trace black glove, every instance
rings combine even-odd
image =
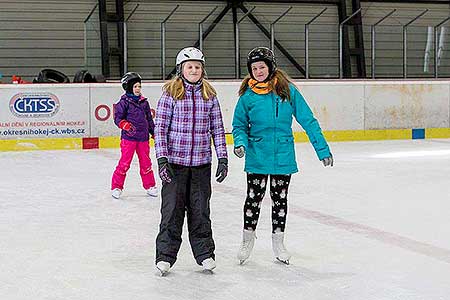
[[[165,157],[161,157],[157,159],[159,175],[163,183],[170,183],[174,177],[175,175],[173,169],[168,161],[169,160]]]
[[[228,171],[228,159],[226,158],[219,158],[218,163],[216,174],[216,181],[220,183],[226,178]]]

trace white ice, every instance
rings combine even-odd
[[[122,199],[117,201],[110,196],[110,178],[119,157],[119,149],[93,150],[6,152],[0,153],[0,300],[74,299],[136,300],[165,299],[232,299],[391,300],[395,299],[420,300],[450,300],[450,139],[330,143],[335,159],[334,168],[323,168],[309,144],[297,144],[296,149],[301,172],[294,175],[290,186],[286,244],[293,256],[289,266],[277,263],[272,256],[270,233],[270,201],[267,193],[263,204],[255,248],[248,262],[240,267],[236,255],[241,238],[242,208],[245,195],[245,179],[242,160],[230,155],[230,176],[221,184],[214,183],[211,203],[213,227],[216,245],[217,267],[214,274],[203,274],[193,259],[185,230],[178,260],[168,277],[159,277],[154,266],[155,239],[158,231],[160,198],[148,197],[140,184],[136,157],[128,175]]]

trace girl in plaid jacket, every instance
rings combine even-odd
[[[218,165],[216,173],[217,181],[222,182],[227,175],[228,163],[222,114],[215,90],[205,78],[204,57],[201,51],[193,47],[189,47],[181,50],[176,57],[177,75],[163,86],[163,93],[157,105],[155,136],[155,143],[160,177],[162,181],[161,201],[161,215],[160,230],[156,240],[156,266],[164,276],[176,261],[181,242],[182,228],[186,212],[191,248],[197,264],[210,271],[215,268],[215,246],[212,234],[210,215],[211,177],[211,163],[212,159],[211,140],[213,141],[218,160]]]

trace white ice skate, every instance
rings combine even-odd
[[[254,231],[250,230],[243,230],[243,238],[237,257],[239,259],[239,263],[242,265],[249,257],[254,246],[255,238],[256,238],[256,234]]]
[[[274,254],[277,260],[287,265],[289,265],[289,260],[291,256],[291,255],[287,250],[285,247],[284,242],[284,232],[279,232],[277,233],[273,233],[272,236],[272,246]]]
[[[111,194],[113,198],[118,199],[119,199],[122,193],[122,190],[118,188],[116,188],[112,190]]]
[[[156,264],[156,268],[160,271],[160,275],[163,277],[166,276],[170,269],[170,267],[171,267],[169,262],[161,261],[160,261]]]
[[[158,195],[158,190],[156,186],[152,187],[151,186],[148,190],[147,188],[147,194],[152,197],[157,197]]]
[[[212,258],[208,258],[204,260],[203,260],[201,264],[204,271],[208,272],[212,272],[212,270],[216,268],[216,264],[214,259]]]

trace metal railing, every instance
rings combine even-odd
[[[162,80],[166,78],[165,70],[166,64],[165,66],[166,56],[166,24],[169,19],[175,12],[179,7],[181,5],[177,5],[161,23],[161,72]]]
[[[382,23],[399,10],[393,9],[371,25],[368,25],[370,29],[370,36],[365,41],[366,49],[371,48],[365,62],[370,69],[369,78],[375,79],[379,75],[386,77],[386,62],[390,54],[378,55],[390,51],[396,51],[382,46],[387,43],[377,38],[384,33],[376,31],[381,27],[385,27]],[[398,53],[402,53],[397,63],[393,64],[393,68],[401,67],[401,74],[393,72],[401,77],[417,76],[417,49],[408,50],[408,31],[412,24],[428,12],[428,8],[404,24],[388,25],[393,28],[401,29],[401,37],[391,43],[399,45]],[[439,78],[439,69],[445,49],[444,42],[445,24],[450,20],[449,16],[435,25],[431,25],[433,29],[431,43],[429,33],[424,59],[426,65],[430,59],[433,64],[433,75],[425,70],[423,76]],[[328,61],[333,60],[337,62],[337,74],[330,71],[336,64],[332,63],[328,66],[321,66],[317,68],[328,71],[315,72],[315,78],[325,77],[329,78],[334,77],[343,78],[344,42],[344,26],[349,27],[358,25],[348,25],[349,21],[362,11],[359,9],[346,18],[336,26],[338,35],[338,56],[328,56]],[[319,18],[324,15],[328,8],[324,8],[304,24],[304,43],[305,79],[311,78],[311,52],[317,49],[317,44],[311,46],[311,35],[316,34],[311,30],[311,26],[320,26],[331,25],[318,22]],[[256,10],[255,5],[234,22],[234,78],[241,79],[241,62],[240,55],[241,51],[240,30],[240,24]],[[166,43],[167,27],[169,20],[181,6],[177,4],[160,23],[160,62],[160,79],[166,79],[166,52],[168,48]],[[197,22],[198,30],[198,41],[196,45],[204,52],[205,48],[204,41],[205,34],[204,25],[210,17],[215,14],[219,6],[215,6],[209,11]],[[269,43],[271,49],[275,51],[277,34],[275,28],[282,18],[289,14],[294,7],[290,6],[268,24],[270,28]],[[129,29],[128,24],[139,6],[138,3],[124,22],[123,42],[124,48],[124,70],[128,71],[128,43]],[[87,44],[86,23],[92,15],[97,7],[96,5],[85,20],[85,35],[84,39],[85,47],[85,66],[88,66],[86,44]],[[408,68],[411,51],[416,51],[416,57],[410,57],[416,71],[410,74]],[[382,64],[381,73],[377,74],[377,62]],[[450,65],[449,70],[444,73],[450,76]],[[300,55],[295,60],[304,59]],[[328,52],[335,51],[330,48]],[[180,45],[180,48],[188,45]],[[299,43],[303,43],[300,38]],[[181,10],[177,13],[182,14]],[[300,24],[292,24],[297,26]],[[297,48],[301,48],[301,44]]]
[[[445,29],[442,26],[450,20],[450,17],[447,17],[447,18],[434,27],[434,36],[435,40],[434,47],[434,57],[435,61],[434,66],[434,77],[438,79],[438,70],[440,62],[440,59],[442,56],[444,40],[443,39],[445,31],[442,31],[441,34],[440,39],[438,35],[438,30],[441,29]]]
[[[426,9],[420,14],[411,20],[402,27],[403,35],[403,78],[406,78],[407,76],[407,30],[408,26],[410,26],[410,25],[421,17],[428,12],[428,9]]]
[[[270,24],[270,49],[273,51],[275,51],[275,24],[279,21],[287,14],[289,13],[289,12],[292,8],[292,6],[291,6],[276,19]]]
[[[139,4],[136,4],[136,5],[129,15],[125,20],[123,26],[123,45],[124,49],[123,54],[123,59],[124,73],[127,73],[128,71],[128,22],[130,19],[134,14],[139,6]]]
[[[376,24],[371,25],[371,74],[373,79],[375,78],[376,54],[376,27],[380,24],[390,16],[397,10],[393,8],[393,10],[375,23]]]
[[[345,23],[346,23],[355,16],[361,11],[361,8],[360,8],[351,15],[342,21],[339,25],[339,78],[343,78],[343,45],[343,27]]]
[[[96,10],[98,6],[98,4],[96,4],[91,10],[83,22],[83,38],[84,62],[84,68],[87,69],[88,69],[89,65],[88,58],[89,57],[88,52],[88,36],[89,30],[88,25],[90,20],[92,16]]]
[[[235,25],[235,78],[238,79],[240,78],[240,53],[239,34],[239,25],[248,15],[254,11],[256,7],[253,7],[238,20]]]
[[[198,25],[199,29],[199,49],[203,51],[203,25],[210,16],[215,12],[218,7],[217,5],[211,12],[200,21]]]
[[[310,25],[324,13],[327,9],[328,8],[324,8],[323,10],[313,17],[310,21],[305,24],[305,77],[308,79],[310,75],[309,64],[309,39]]]

